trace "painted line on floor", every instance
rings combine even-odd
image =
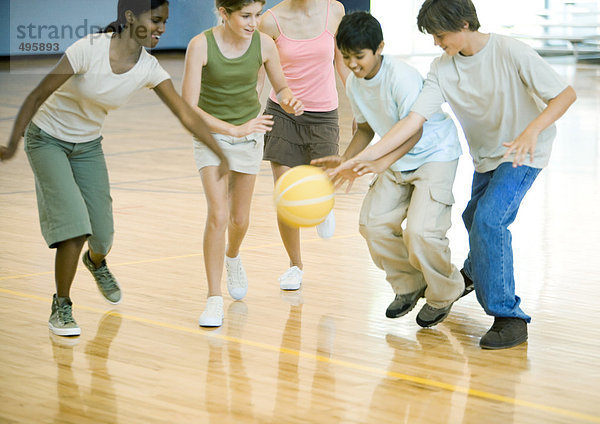
[[[335,365],[346,368],[365,372],[370,375],[375,374],[417,384],[428,387],[438,388],[450,392],[457,392],[470,396],[492,401],[515,405],[564,417],[595,423],[600,423],[600,416],[593,415],[510,397],[434,380],[391,371],[344,360],[319,355],[245,339],[218,334],[197,328],[193,328],[120,313],[82,305],[74,305],[75,309],[102,314],[108,314],[132,321],[156,327],[169,329],[182,332],[216,338],[235,343],[277,353],[283,353],[307,359]],[[0,293],[50,303],[49,299],[41,296],[0,288]]]

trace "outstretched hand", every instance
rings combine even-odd
[[[382,160],[375,160],[373,161],[357,161],[353,169],[357,176],[361,176],[365,175],[369,173],[379,174],[385,171],[387,168]]]
[[[315,159],[314,159],[309,163],[312,165],[321,167],[325,169],[329,169],[337,167],[343,163],[343,158],[338,155],[331,155]]]
[[[328,175],[332,181],[336,189],[341,188],[347,181],[347,185],[345,191],[346,193],[350,191],[354,181],[359,175],[354,169],[358,161],[351,159],[342,163],[337,167],[327,172]]]
[[[538,136],[534,134],[523,132],[516,138],[510,142],[503,143],[503,146],[507,147],[507,150],[503,156],[503,158],[507,158],[514,153],[513,166],[514,167],[522,166],[525,161],[528,154],[529,155],[531,164],[533,162],[535,149]]]

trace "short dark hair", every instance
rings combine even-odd
[[[111,23],[101,31],[105,33],[112,32],[121,33],[128,22],[124,13],[129,10],[136,16],[137,16],[149,10],[153,10],[165,4],[169,4],[168,0],[119,0],[117,7],[117,19]]]
[[[379,21],[369,13],[364,11],[357,11],[346,15],[342,19],[338,27],[336,38],[337,45],[340,51],[357,52],[364,49],[370,49],[375,53],[383,40],[383,34]]]
[[[475,7],[471,0],[425,0],[420,9],[417,19],[417,23],[419,30],[423,33],[428,33],[433,35],[445,32],[460,32],[463,28],[466,21],[469,26],[469,30],[474,31],[478,30],[480,26]]]

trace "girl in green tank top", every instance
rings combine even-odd
[[[282,107],[288,114],[301,115],[304,107],[287,86],[274,40],[256,30],[265,0],[216,0],[215,4],[222,23],[202,33],[193,38],[187,48],[182,91],[182,96],[204,120],[223,149],[230,162],[230,171],[226,178],[220,179],[210,152],[203,150],[199,144],[195,144],[195,156],[206,196],[208,214],[205,227],[203,252],[208,283],[208,297],[206,307],[199,319],[200,326],[214,327],[223,325],[223,299],[221,293],[221,280],[224,260],[227,271],[227,285],[230,295],[237,300],[242,299],[247,292],[248,282],[239,255],[239,250],[248,227],[251,198],[262,157],[263,134],[273,126],[272,115],[260,115],[259,95],[257,88],[259,70],[263,66]]]

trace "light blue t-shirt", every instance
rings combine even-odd
[[[395,124],[409,113],[423,86],[423,78],[416,69],[400,60],[384,55],[381,67],[376,75],[371,79],[357,78],[351,73],[347,79],[346,90],[357,123],[367,123],[382,138]],[[416,145],[405,155],[389,167],[394,171],[410,171],[418,168],[425,163],[430,162],[451,161],[457,159],[462,153],[455,125],[449,115],[439,110],[424,123],[422,136]]]

